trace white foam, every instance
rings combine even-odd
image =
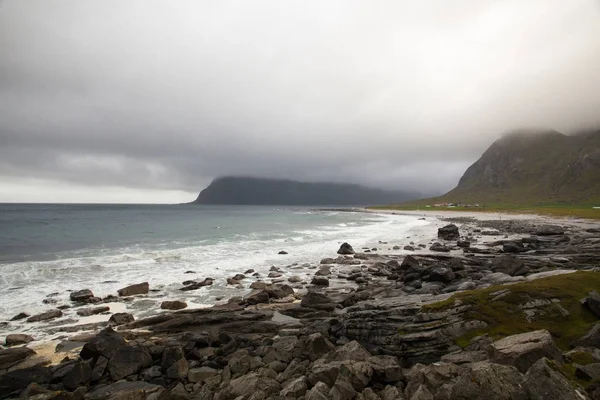
[[[318,262],[321,258],[334,256],[339,244],[346,241],[359,248],[363,246],[378,246],[380,240],[399,243],[411,229],[417,235],[431,223],[412,216],[369,214],[358,224],[343,226],[334,224],[315,228],[294,230],[270,235],[266,233],[233,236],[211,244],[207,241],[180,243],[177,249],[145,250],[137,245],[119,249],[104,249],[91,256],[40,262],[23,262],[14,264],[0,265],[0,320],[7,320],[21,311],[32,315],[55,307],[41,303],[48,294],[57,292],[58,304],[70,304],[68,290],[91,289],[96,296],[104,297],[127,285],[147,281],[152,289],[161,288],[158,293],[151,292],[147,298],[157,301],[178,299],[187,301],[190,307],[204,307],[215,303],[217,298],[244,295],[247,291],[225,285],[225,278],[253,269],[266,277],[271,266],[283,267],[295,263]],[[200,280],[206,277],[216,278],[215,285],[184,293],[180,289],[184,280]],[[10,323],[7,330],[41,329],[45,323],[33,324]],[[284,276],[309,274],[315,271],[284,268]],[[147,314],[149,310],[137,310],[127,303],[126,310],[138,315]],[[64,316],[76,318],[75,311],[67,309]],[[279,250],[285,250],[288,255],[278,255]],[[190,270],[196,273],[185,274]]]

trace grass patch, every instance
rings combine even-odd
[[[376,206],[369,207],[369,209],[378,210],[430,211],[466,211],[475,213],[480,212],[495,212],[521,214],[526,214],[545,215],[557,217],[596,219],[600,219],[600,209],[595,209],[590,205],[520,205],[498,204],[493,204],[477,207],[425,207],[425,204],[408,204],[404,205],[398,205]]]
[[[458,346],[465,347],[473,337],[488,333],[494,340],[508,336],[540,329],[547,329],[553,336],[558,346],[566,351],[570,346],[571,342],[583,336],[598,319],[578,302],[591,291],[596,290],[600,287],[600,272],[579,271],[574,273],[554,276],[516,284],[495,286],[485,289],[458,293],[444,301],[423,306],[423,311],[428,312],[441,311],[452,307],[457,299],[472,306],[466,313],[466,320],[482,320],[489,325],[484,330],[471,331],[455,340]],[[521,306],[535,300],[547,301],[548,304],[536,308],[536,313],[529,322]],[[491,294],[503,289],[509,289],[510,293],[494,301]]]

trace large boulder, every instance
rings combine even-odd
[[[23,392],[31,383],[35,383],[42,385],[49,383],[53,377],[49,367],[44,367],[36,366],[22,369],[17,369],[1,374],[0,375],[0,398],[19,398],[19,394]],[[16,348],[8,350],[16,350]]]
[[[116,381],[139,372],[143,369],[152,365],[152,357],[147,347],[143,346],[123,346],[116,350],[115,354],[109,359],[107,367],[109,373],[112,379]]]
[[[338,254],[347,255],[355,254],[355,252],[350,244],[344,242],[340,247],[338,251],[337,252]]]
[[[64,376],[62,382],[65,387],[70,390],[74,390],[79,387],[88,385],[92,377],[92,369],[88,362],[82,361],[77,361],[72,367]]]
[[[504,255],[493,258],[490,269],[494,272],[500,272],[511,276],[515,276],[524,275],[528,273],[529,269],[522,260],[514,256],[510,255]]]
[[[451,393],[451,399],[456,400],[528,400],[528,395],[523,383],[523,377],[515,367],[491,363],[485,361],[473,364],[471,368],[461,375],[452,388]]]
[[[445,240],[455,240],[459,238],[460,237],[459,230],[457,226],[453,224],[450,224],[443,227],[439,228],[438,229],[438,237]]]
[[[86,343],[83,347],[80,353],[80,357],[85,360],[95,358],[102,356],[109,359],[115,354],[117,350],[127,344],[122,335],[116,332],[111,327],[105,329]]]
[[[280,393],[281,389],[279,382],[272,378],[261,376],[256,373],[249,373],[238,378],[231,380],[230,385],[220,392],[218,396],[218,400],[232,400],[238,397],[254,393],[259,391],[268,397],[271,397]]]
[[[372,381],[383,383],[390,383],[394,384],[403,379],[403,371],[396,357],[387,355],[383,355],[379,356],[373,356],[368,358],[367,361],[373,369],[373,374]]]
[[[268,294],[269,298],[281,299],[294,294],[294,290],[291,286],[284,284],[273,284],[265,286],[264,291]]]
[[[551,335],[546,329],[514,335],[499,340],[493,343],[488,349],[488,353],[491,361],[500,364],[510,365],[516,367],[520,372],[525,373],[538,360],[543,357],[559,361],[562,361],[562,356]]]
[[[289,383],[281,390],[280,395],[284,397],[288,397],[297,398],[301,396],[304,396],[308,388],[308,382],[306,376],[300,376]]]
[[[136,284],[128,286],[124,288],[118,290],[117,292],[119,296],[130,296],[142,294],[147,294],[149,291],[149,286],[148,282],[144,282],[142,283]]]
[[[561,399],[562,400],[580,400],[587,397],[574,387],[570,381],[560,372],[560,367],[551,360],[546,358],[542,358],[535,362],[527,372],[525,376],[524,386],[529,394],[531,400]]]
[[[249,304],[252,305],[264,303],[268,303],[269,301],[269,294],[264,290],[256,289],[258,290],[254,290],[250,293],[244,297],[244,301]]]
[[[577,340],[573,343],[573,347],[579,346],[584,347],[593,347],[600,348],[600,323],[595,323],[590,329],[583,337]]]

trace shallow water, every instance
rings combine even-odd
[[[91,289],[96,296],[104,297],[129,284],[148,281],[152,290],[147,299],[126,305],[128,311],[139,317],[153,314],[162,300],[186,300],[192,308],[214,304],[218,298],[242,295],[248,292],[225,284],[225,278],[253,268],[265,278],[271,266],[281,267],[285,278],[295,275],[308,279],[315,271],[309,267],[324,257],[334,257],[339,244],[347,240],[357,249],[363,246],[377,246],[380,239],[394,244],[407,243],[406,235],[418,236],[430,223],[413,216],[314,210],[297,208],[176,205],[0,205],[0,321],[5,321],[20,312],[34,314],[48,310],[59,304],[68,304],[69,290]],[[190,292],[179,291],[184,280],[200,280],[206,277],[216,278],[214,285]],[[35,330],[45,324],[10,323],[8,330]],[[51,298],[58,302],[54,305],[41,303],[51,293],[59,293]],[[75,310],[65,310],[65,318],[75,316]],[[286,250],[288,255],[278,255],[279,250]]]

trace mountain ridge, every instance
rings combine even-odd
[[[201,191],[193,204],[251,205],[283,205],[306,206],[362,206],[394,202],[400,202],[418,198],[421,194],[401,191],[389,191],[367,187],[356,184],[324,182],[304,182],[285,179],[277,179],[237,176],[225,176],[214,179],[210,185]]]
[[[426,200],[433,202],[447,202],[467,204],[558,204],[586,204],[600,201],[600,131],[585,131],[572,135],[566,135],[553,130],[539,130],[533,131],[519,130],[506,134],[492,144],[465,172],[454,189],[442,196]]]

